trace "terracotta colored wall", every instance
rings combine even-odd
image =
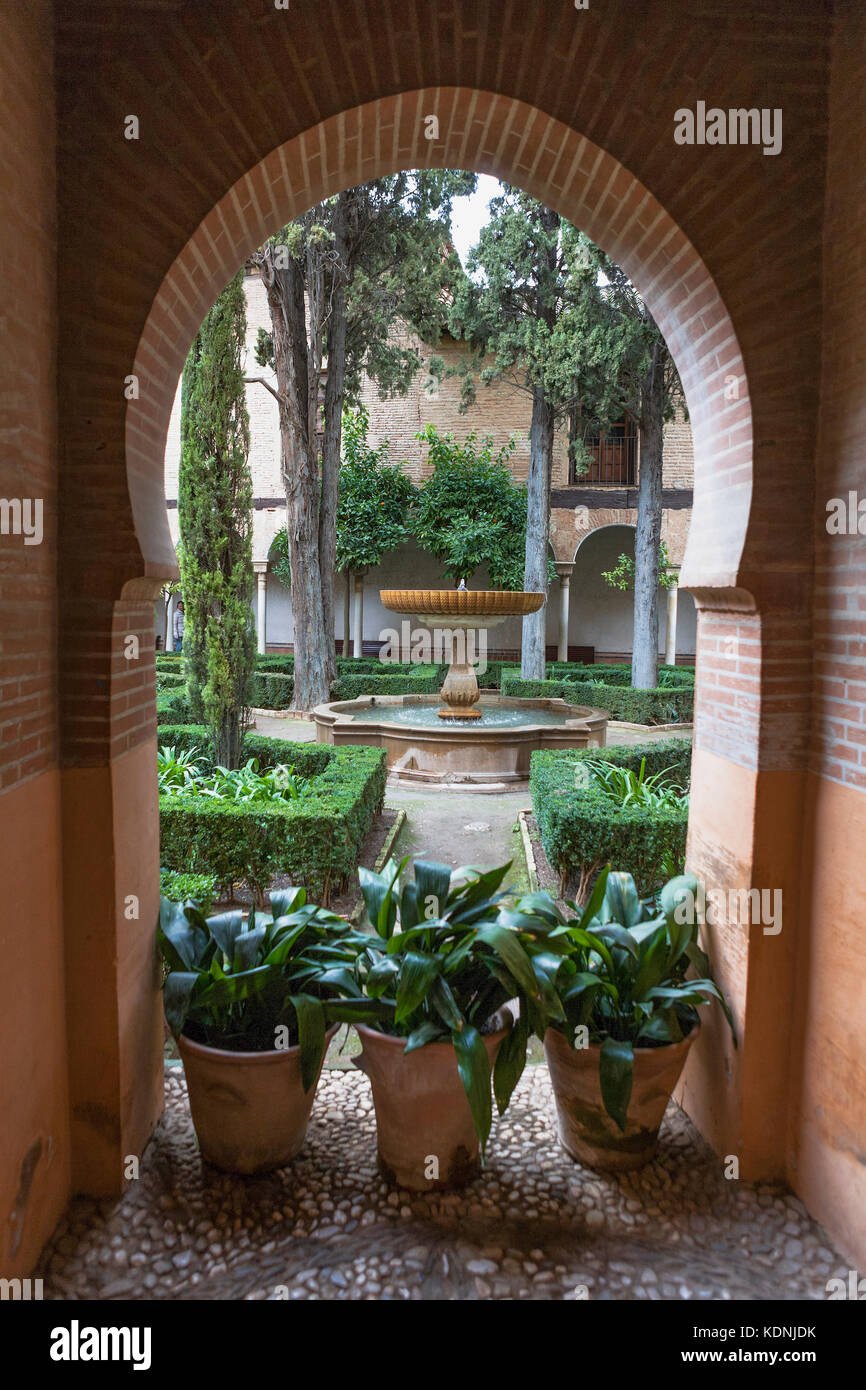
[[[34,3],[5,7],[0,54],[0,360],[2,364],[0,494],[4,499],[42,499],[44,537],[41,544],[25,545],[23,535],[0,534],[0,879],[3,891],[0,944],[4,983],[0,1078],[0,1274],[27,1274],[67,1200],[69,1179],[63,941],[61,931],[55,584],[57,517],[55,374],[56,353],[54,131],[50,5]]]
[[[812,1210],[830,1225],[863,1272],[866,1265],[866,935],[863,924],[866,895],[866,500],[866,260],[863,253],[866,216],[866,93],[866,18],[862,6],[839,6],[832,65],[827,201],[825,223],[823,372],[815,515],[816,526],[814,751],[807,795],[811,853],[802,891],[812,907],[810,929],[800,945],[797,1027],[791,1033],[800,1099],[792,1118],[790,1157],[791,1179]],[[827,533],[828,503],[836,497],[849,501],[849,490],[864,506],[856,534]]]

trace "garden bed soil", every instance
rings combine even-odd
[[[534,867],[539,889],[548,891],[562,909],[564,901],[560,895],[560,878],[555,869],[551,866],[544,850],[535,816],[530,812],[525,812],[524,821],[528,834],[528,841],[534,862]]]

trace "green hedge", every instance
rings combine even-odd
[[[157,670],[156,675],[156,689],[158,694],[171,690],[182,690],[185,686],[185,680],[183,675],[178,671],[173,671]]]
[[[436,694],[441,684],[439,667],[434,665],[418,665],[410,668],[408,674],[368,675],[340,675],[331,688],[331,700],[336,701],[354,700],[364,696],[418,694]]]
[[[156,700],[157,726],[189,724],[191,718],[188,699],[184,688],[175,689],[157,694]]]
[[[253,707],[279,710],[290,708],[292,700],[294,684],[293,675],[269,670],[257,670],[253,678],[251,703]]]
[[[502,694],[520,698],[562,698],[573,704],[589,705],[605,710],[612,720],[648,725],[692,722],[694,709],[694,688],[657,688],[653,690],[639,690],[632,687],[580,681],[551,680],[530,681],[507,675],[502,680]]]
[[[263,894],[276,874],[286,874],[324,902],[356,873],[361,846],[384,799],[386,772],[385,750],[364,747],[299,744],[247,734],[243,756],[257,756],[264,767],[287,762],[309,783],[304,797],[298,801],[270,805],[217,800],[206,797],[169,796],[160,798],[161,865],[175,871],[213,874],[225,892],[240,881]],[[160,742],[207,748],[207,731],[201,726],[178,726],[162,729]]]
[[[615,807],[598,787],[577,784],[577,767],[587,758],[603,759],[637,771],[645,757],[647,775],[671,768],[673,779],[688,787],[692,749],[689,741],[676,739],[629,747],[534,752],[531,758],[530,787],[532,806],[549,863],[560,875],[562,894],[585,896],[592,879],[605,864],[632,874],[642,895],[653,893],[668,876],[671,865],[684,857],[688,815],[687,810],[652,811],[638,807]]]
[[[208,915],[214,903],[216,890],[216,878],[210,874],[186,874],[163,868],[160,874],[160,894],[171,901],[183,903],[189,899],[198,902],[204,915]]]

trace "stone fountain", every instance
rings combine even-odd
[[[413,615],[424,625],[433,630],[444,628],[452,632],[476,631],[498,625],[511,616],[521,616],[538,611],[546,601],[545,594],[537,592],[477,591],[458,589],[433,591],[419,590],[382,590],[379,595],[383,606],[396,613]],[[438,712],[440,718],[464,720],[481,719],[482,711],[476,708],[480,694],[475,668],[467,659],[466,644],[452,641],[452,654],[446,678],[439,694],[445,705]]]
[[[607,712],[556,698],[523,699],[479,691],[476,671],[455,634],[494,627],[508,618],[538,611],[545,603],[544,593],[455,590],[380,590],[381,603],[392,612],[413,617],[428,628],[452,633],[449,670],[439,696],[423,695],[366,696],[317,706],[313,712],[319,742],[338,744],[363,744],[386,748],[389,771],[404,782],[432,784],[447,789],[468,785],[491,791],[528,781],[531,753],[536,750],[604,746],[608,719]]]

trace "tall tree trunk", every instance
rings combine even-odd
[[[548,560],[551,474],[554,427],[553,410],[546,400],[542,386],[535,386],[533,393],[532,415],[530,434],[530,468],[529,472],[524,587],[527,591],[548,593]],[[521,674],[524,679],[541,680],[545,677],[546,604],[537,612],[523,618]]]
[[[320,485],[315,435],[310,439],[311,412],[303,269],[292,259],[286,269],[274,266],[272,254],[265,257],[262,273],[270,308],[279,399],[283,474],[287,506],[287,532],[294,631],[294,678],[293,709],[307,710],[328,699],[330,684],[328,673],[328,635],[324,620],[319,553],[319,517]]]
[[[329,677],[332,681],[336,677],[334,592],[335,584],[336,523],[339,481],[342,415],[344,397],[346,342],[346,294],[349,271],[349,251],[348,224],[350,191],[339,194],[334,219],[334,245],[335,261],[331,287],[327,339],[327,372],[324,409],[324,428],[321,471],[321,498],[319,516],[319,552],[324,622],[329,635],[328,652]]]
[[[665,399],[665,360],[667,349],[660,338],[654,345],[648,367],[641,384],[640,449],[640,470],[635,548],[635,563],[632,683],[636,688],[649,689],[656,687],[658,682],[658,620],[659,558],[661,537],[664,403]]]

